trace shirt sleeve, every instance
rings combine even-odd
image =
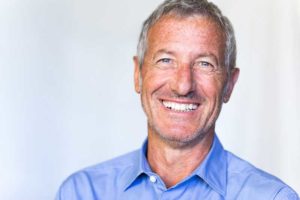
[[[275,200],[300,200],[299,197],[296,192],[291,189],[290,187],[286,186],[287,187],[283,187],[276,195],[274,199]]]

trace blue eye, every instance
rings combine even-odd
[[[217,70],[217,68],[215,67],[218,67],[210,62],[204,61],[197,61],[194,65],[195,69],[197,69],[203,72],[213,72]]]
[[[174,59],[170,58],[161,58],[157,60],[155,64],[156,66],[157,67],[161,69],[170,69],[175,67],[176,65],[176,61]]]
[[[213,65],[208,62],[202,61],[198,63],[200,64],[199,65],[203,67],[213,67]]]
[[[171,63],[171,59],[169,58],[161,58],[163,59],[158,60],[158,62],[165,63]]]
[[[209,62],[205,61],[200,61],[196,63],[195,66],[201,68],[201,69],[210,70],[214,70],[215,68],[215,66]]]

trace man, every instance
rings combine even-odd
[[[148,120],[148,137],[141,149],[95,166],[85,169],[74,174],[65,181],[58,192],[57,199],[63,200],[82,199],[86,200],[93,199],[127,199],[131,200],[138,199],[146,200],[151,199],[214,199],[247,199],[251,200],[284,199],[294,200],[299,199],[296,193],[289,187],[277,178],[258,169],[229,152],[224,150],[215,133],[215,123],[221,110],[222,104],[228,102],[239,75],[239,69],[235,67],[236,49],[234,33],[230,22],[215,5],[204,0],[167,0],[155,10],[152,14],[144,23],[139,41],[137,54],[134,58],[135,70],[134,76],[136,92],[140,94],[142,105]]]

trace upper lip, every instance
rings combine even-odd
[[[172,102],[182,104],[195,104],[199,105],[201,103],[199,102],[187,99],[183,99],[175,98],[177,99],[171,98],[163,98],[159,100],[163,101]]]

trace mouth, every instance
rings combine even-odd
[[[195,110],[199,107],[200,104],[196,103],[181,103],[170,101],[168,101],[162,100],[162,105],[163,103],[164,107],[170,110],[178,112],[191,112]]]

